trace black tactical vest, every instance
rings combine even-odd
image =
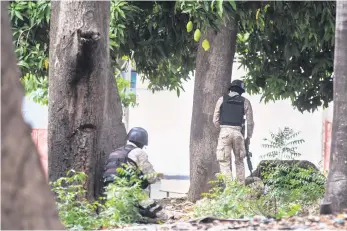
[[[105,164],[103,179],[106,185],[109,183],[114,181],[114,176],[118,176],[117,169],[122,167],[123,164],[129,164],[129,163],[137,167],[137,165],[132,159],[128,158],[129,153],[134,149],[137,148],[131,145],[127,145],[117,149],[110,154]],[[141,186],[143,189],[147,188],[149,184],[147,180],[143,180]],[[143,175],[142,172],[139,177]]]
[[[244,114],[244,104],[245,98],[239,95],[234,96],[232,97],[226,94],[223,98],[223,103],[221,104],[220,111],[220,125],[241,126],[242,126],[243,122]]]

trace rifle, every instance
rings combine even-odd
[[[252,173],[253,169],[251,160],[252,154],[249,150],[249,145],[245,140],[245,148],[246,152],[247,164],[250,171],[250,175],[252,178]],[[245,119],[243,119],[242,130],[241,132],[245,139]]]

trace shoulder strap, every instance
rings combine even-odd
[[[128,157],[129,153],[133,150],[137,148],[138,147],[131,146],[133,145],[126,145],[123,147],[127,149],[126,157],[127,161],[133,164],[136,168],[138,167],[137,163]]]

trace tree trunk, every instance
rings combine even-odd
[[[333,121],[331,150],[329,171],[325,197],[325,203],[331,203],[332,210],[336,212],[340,211],[345,208],[347,208],[347,64],[347,6],[347,2],[343,1],[337,1],[336,12],[335,50],[334,59],[334,104]]]
[[[237,29],[235,19],[226,20],[226,24],[220,28],[219,32],[210,29],[201,41],[207,38],[211,45],[211,47],[208,51],[204,51],[200,44],[198,50],[196,66],[193,106],[190,141],[190,187],[188,195],[189,200],[194,201],[198,200],[203,192],[207,192],[210,188],[208,182],[213,179],[216,173],[220,171],[215,157],[218,135],[218,131],[213,124],[212,121],[215,105],[219,97],[226,93],[231,80],[233,62],[235,51]]]
[[[126,132],[122,119],[122,108],[114,76],[110,69],[109,36],[109,25],[110,3],[106,1],[52,1],[51,11],[49,89],[49,121],[48,132],[49,170],[49,180],[54,181],[63,176],[71,169],[84,172],[89,176],[85,185],[88,191],[87,198],[92,200],[97,198],[102,188],[102,183],[101,179],[105,157],[114,149],[124,144]]]
[[[64,228],[60,223],[55,206],[54,199],[44,175],[36,149],[31,137],[31,128],[24,121],[21,109],[24,92],[19,80],[20,73],[16,65],[17,61],[15,57],[8,14],[8,2],[1,2],[1,108],[1,138],[2,136],[1,151],[2,156],[1,167],[1,228],[4,230],[32,230],[36,229],[45,230],[55,230]]]

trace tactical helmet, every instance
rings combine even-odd
[[[127,139],[131,142],[133,142],[144,146],[148,146],[148,134],[146,130],[140,127],[133,127],[129,132],[127,136]]]
[[[241,80],[233,80],[229,86],[229,90],[234,87],[235,87],[239,88],[242,92],[243,94],[245,91],[245,85],[243,81]]]

